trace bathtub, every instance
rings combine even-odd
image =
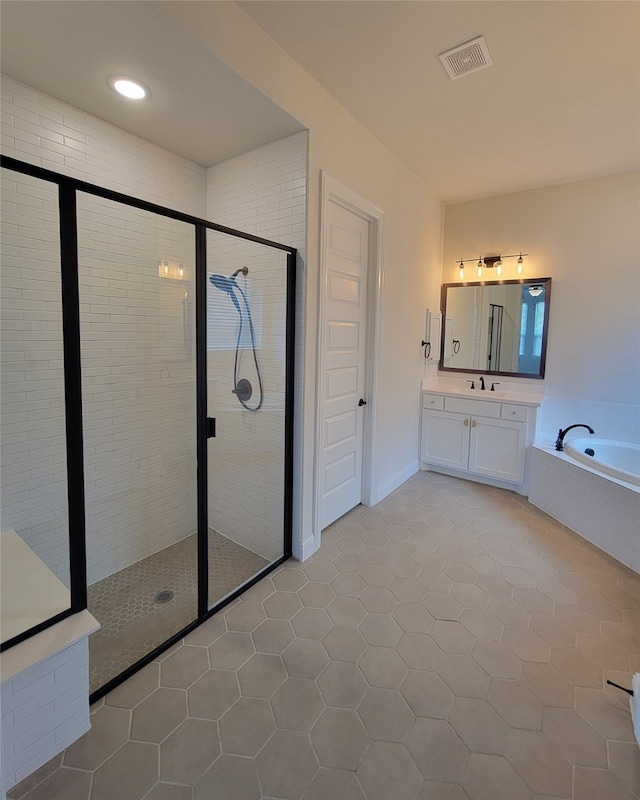
[[[581,437],[565,442],[565,450],[559,453],[551,442],[538,442],[532,447],[531,458],[529,497],[530,502],[623,564],[640,573],[640,481],[637,464],[640,460],[640,446],[590,437]],[[596,454],[592,457],[583,452],[589,447]]]
[[[586,465],[596,471],[633,485],[640,486],[640,446],[616,441],[589,437],[568,440],[564,446],[564,452],[575,460]],[[588,455],[587,450],[594,450],[593,455]]]

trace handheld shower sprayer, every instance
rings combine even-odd
[[[236,277],[241,273],[245,278],[250,270],[244,265],[229,276],[218,274],[210,274],[209,279],[211,284],[221,291],[226,292],[232,301],[239,315],[239,326],[235,352],[233,381],[234,385],[232,392],[245,409],[252,412],[258,411],[261,407],[263,402],[263,390],[262,379],[257,359],[254,329],[250,306],[245,291],[237,284]],[[253,391],[250,381],[238,378],[238,370],[240,349],[243,327],[243,311],[238,296],[238,294],[243,301],[249,326],[253,356],[259,385],[259,401],[256,407],[251,407],[246,403],[252,396]]]
[[[236,277],[240,274],[246,277],[248,274],[248,269],[246,266],[237,270],[230,276],[226,276],[219,274],[210,274],[210,282],[217,288],[230,294],[236,289],[240,289],[237,284]]]

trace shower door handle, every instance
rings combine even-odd
[[[216,435],[216,418],[207,418],[206,434],[206,438],[214,438]]]

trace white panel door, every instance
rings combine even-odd
[[[321,530],[361,502],[362,493],[363,422],[366,405],[358,405],[364,398],[365,383],[366,313],[370,222],[330,200],[325,223],[325,247],[327,270],[324,328],[324,370],[320,389],[322,422],[319,518]]]

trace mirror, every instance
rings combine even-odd
[[[441,302],[443,330],[439,368],[444,371],[471,372],[543,379],[545,371],[551,278],[536,278],[443,285]]]

